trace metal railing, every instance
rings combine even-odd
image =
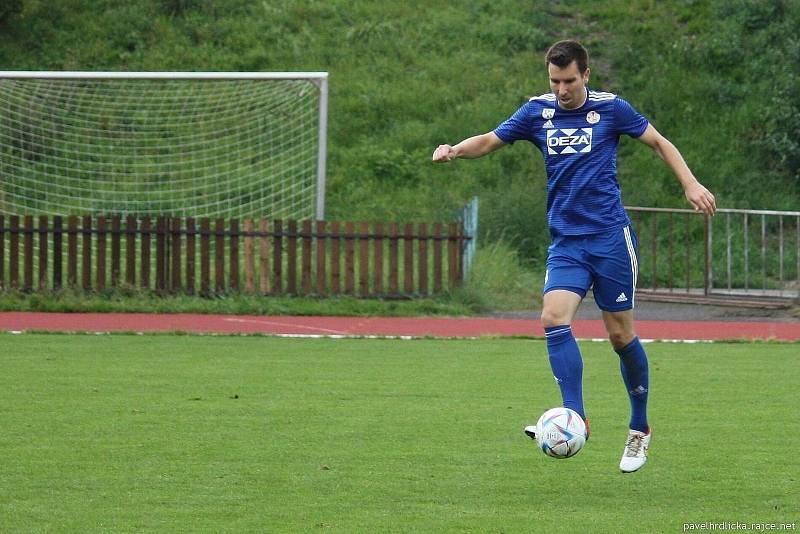
[[[640,269],[638,294],[642,296],[686,298],[709,297],[758,301],[788,301],[800,298],[800,211],[749,210],[741,209],[719,209],[713,218],[689,209],[627,207],[639,239],[639,261]]]

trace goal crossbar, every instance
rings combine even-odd
[[[136,72],[112,71],[0,71],[0,78],[8,78],[23,79],[27,78],[50,79],[139,79],[162,80],[198,80],[209,79],[232,80],[240,79],[259,80],[263,79],[284,80],[304,79],[327,80],[328,72],[233,72],[223,71],[205,72],[183,71],[140,71]]]

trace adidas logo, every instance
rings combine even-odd
[[[546,128],[544,129],[550,128],[554,128],[554,125],[551,120],[548,120],[543,124],[542,128]]]
[[[624,302],[628,301],[628,299],[624,292],[623,292],[616,298],[616,302]]]

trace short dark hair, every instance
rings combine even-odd
[[[577,40],[562,40],[552,45],[546,55],[546,65],[551,63],[560,68],[565,68],[575,61],[580,72],[584,73],[588,67],[588,52]]]

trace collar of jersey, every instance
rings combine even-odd
[[[583,104],[577,108],[569,109],[562,107],[557,96],[556,99],[556,104],[559,110],[563,112],[577,112],[584,108],[588,104],[589,100],[589,91],[588,87],[585,87],[585,99]]]

